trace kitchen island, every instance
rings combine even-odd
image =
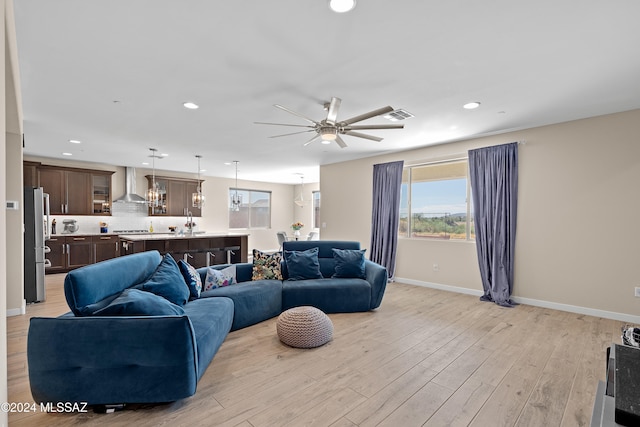
[[[120,234],[121,250],[120,255],[126,255],[151,250],[158,250],[161,254],[170,253],[176,260],[184,259],[196,268],[218,264],[248,262],[248,234],[222,233],[212,233],[176,234],[156,233],[152,234]]]

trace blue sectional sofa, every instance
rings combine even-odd
[[[170,256],[162,257],[156,250],[117,258],[70,271],[65,279],[65,296],[72,311],[56,318],[33,317],[30,322],[27,353],[31,391],[35,402],[86,402],[91,405],[168,402],[194,395],[197,384],[229,332],[246,327],[276,316],[288,308],[303,305],[315,306],[328,313],[366,311],[376,308],[380,305],[387,281],[386,268],[365,259],[358,277],[333,277],[341,271],[351,276],[353,272],[340,270],[343,260],[336,265],[334,249],[350,254],[359,251],[359,242],[329,241],[285,242],[284,255],[317,253],[317,264],[322,276],[311,279],[300,277],[293,281],[288,272],[297,265],[282,261],[283,280],[252,280],[252,263],[235,264],[237,284],[202,292],[199,298],[189,300],[189,289],[183,278],[173,276]],[[162,272],[164,280],[177,283],[169,294],[152,295],[149,301],[147,291],[156,292],[154,280]],[[138,304],[151,311],[152,315],[121,315]],[[197,271],[205,279],[207,269],[203,268]],[[221,270],[227,265],[213,267]]]

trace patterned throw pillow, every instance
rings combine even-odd
[[[236,265],[232,265],[223,269],[216,269],[210,266],[207,270],[207,274],[205,280],[204,287],[204,291],[208,291],[215,288],[229,286],[236,282]]]
[[[278,252],[271,254],[267,254],[253,248],[253,262],[252,279],[253,281],[265,279],[282,280],[281,266],[282,256],[280,252]]]
[[[200,275],[193,266],[183,260],[179,260],[178,265],[185,281],[189,289],[190,293],[190,299],[195,299],[199,298],[202,290],[202,283]]]

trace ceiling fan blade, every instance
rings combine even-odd
[[[327,119],[326,117],[326,122],[330,124],[335,124],[337,119],[338,110],[340,106],[341,102],[341,98],[332,97],[328,110]]]
[[[283,110],[289,113],[297,116],[315,125],[319,123],[301,114],[287,108],[278,104],[274,104],[275,107]]]
[[[335,141],[341,148],[346,148],[347,146],[347,145],[342,138],[338,135],[337,134]]]
[[[314,128],[314,126],[305,125],[287,124],[278,123],[258,122],[253,122],[254,124],[273,125],[282,126],[301,127]]]
[[[341,122],[347,125],[368,119],[374,117],[394,111],[394,110],[391,106],[387,106],[382,108],[363,114]]]
[[[351,131],[345,131],[344,134],[352,136],[358,137],[375,141],[379,142],[383,140],[383,138],[373,136],[357,132]]]
[[[371,130],[378,129],[376,130],[393,129],[403,129],[405,125],[401,124],[389,124],[387,125],[351,125],[343,127],[344,130]]]
[[[276,138],[286,136],[294,135],[304,133],[312,132],[314,130],[312,129],[308,129],[310,130],[296,132],[284,134],[269,136],[269,138]]]
[[[308,145],[312,142],[320,137],[320,134],[316,134],[316,135],[304,144],[303,146],[307,146]]]

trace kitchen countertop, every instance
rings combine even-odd
[[[50,239],[69,236],[77,237],[103,236],[108,237],[117,236],[121,239],[133,241],[155,240],[174,239],[191,239],[200,238],[225,237],[248,236],[248,233],[227,233],[221,232],[217,233],[197,232],[192,235],[185,234],[181,235],[173,233],[166,233],[162,232],[158,233],[140,233],[130,234],[108,233],[101,233],[97,232],[95,233],[59,233],[51,235]]]
[[[250,235],[245,233],[206,233],[197,233],[192,235],[186,234],[182,235],[171,233],[130,234],[119,235],[120,239],[132,241],[163,240],[174,239],[194,239],[218,237],[241,237]]]
[[[120,234],[114,233],[101,233],[97,232],[93,233],[85,232],[81,232],[83,233],[60,233],[52,234],[51,233],[50,238],[54,238],[70,236],[77,237],[98,236],[117,236]]]

